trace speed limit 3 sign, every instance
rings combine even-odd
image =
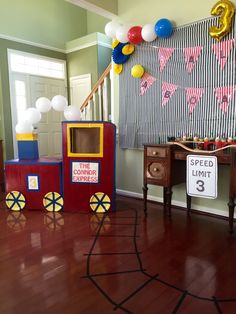
[[[187,155],[187,194],[191,196],[207,198],[213,199],[217,198],[217,189],[218,173],[217,158],[214,156],[192,155]]]

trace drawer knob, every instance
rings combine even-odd
[[[157,170],[159,169],[155,167],[153,170],[155,172],[159,171]]]
[[[153,155],[157,155],[157,152],[155,151],[153,151]]]

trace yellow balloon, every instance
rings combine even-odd
[[[135,78],[141,78],[143,76],[144,72],[145,72],[143,67],[139,64],[137,64],[133,66],[131,70],[131,75]]]
[[[211,11],[212,16],[213,15],[220,16],[219,21],[219,27],[215,26],[213,26],[209,28],[209,35],[219,41],[226,35],[229,33],[231,27],[232,19],[234,15],[235,9],[234,11],[234,6],[230,1],[226,0],[219,0],[213,7]]]

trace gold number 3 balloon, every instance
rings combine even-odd
[[[209,35],[219,41],[226,35],[229,33],[231,26],[232,19],[234,15],[234,6],[230,1],[226,0],[221,0],[216,3],[213,7],[211,11],[211,15],[214,15],[219,16],[220,14],[219,22],[220,26],[219,27],[215,26],[212,26],[209,30]]]

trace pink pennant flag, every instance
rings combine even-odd
[[[156,81],[156,78],[150,75],[149,73],[145,72],[141,79],[140,90],[140,95],[143,96],[153,83],[154,82]]]
[[[235,41],[234,39],[230,39],[232,40],[223,41],[219,43],[215,44],[212,45],[212,49],[216,56],[218,60],[219,64],[221,68],[221,70],[223,70],[232,47],[234,45]]]
[[[198,46],[196,47],[192,47],[184,48],[184,52],[185,58],[186,66],[188,73],[191,73],[194,66],[201,52],[203,47],[202,46]]]
[[[218,100],[219,106],[220,104],[220,109],[225,113],[227,112],[229,104],[233,96],[235,89],[236,91],[236,86],[227,86],[225,87],[219,87],[214,89],[216,96]]]
[[[160,71],[161,73],[164,69],[173,52],[174,52],[174,48],[159,48],[158,54],[158,58],[160,66]]]
[[[177,89],[178,87],[177,85],[165,82],[163,82],[162,85],[162,106],[163,108],[170,99]]]
[[[202,96],[204,92],[204,88],[185,88],[186,92],[187,103],[188,105],[189,113],[192,113]]]

